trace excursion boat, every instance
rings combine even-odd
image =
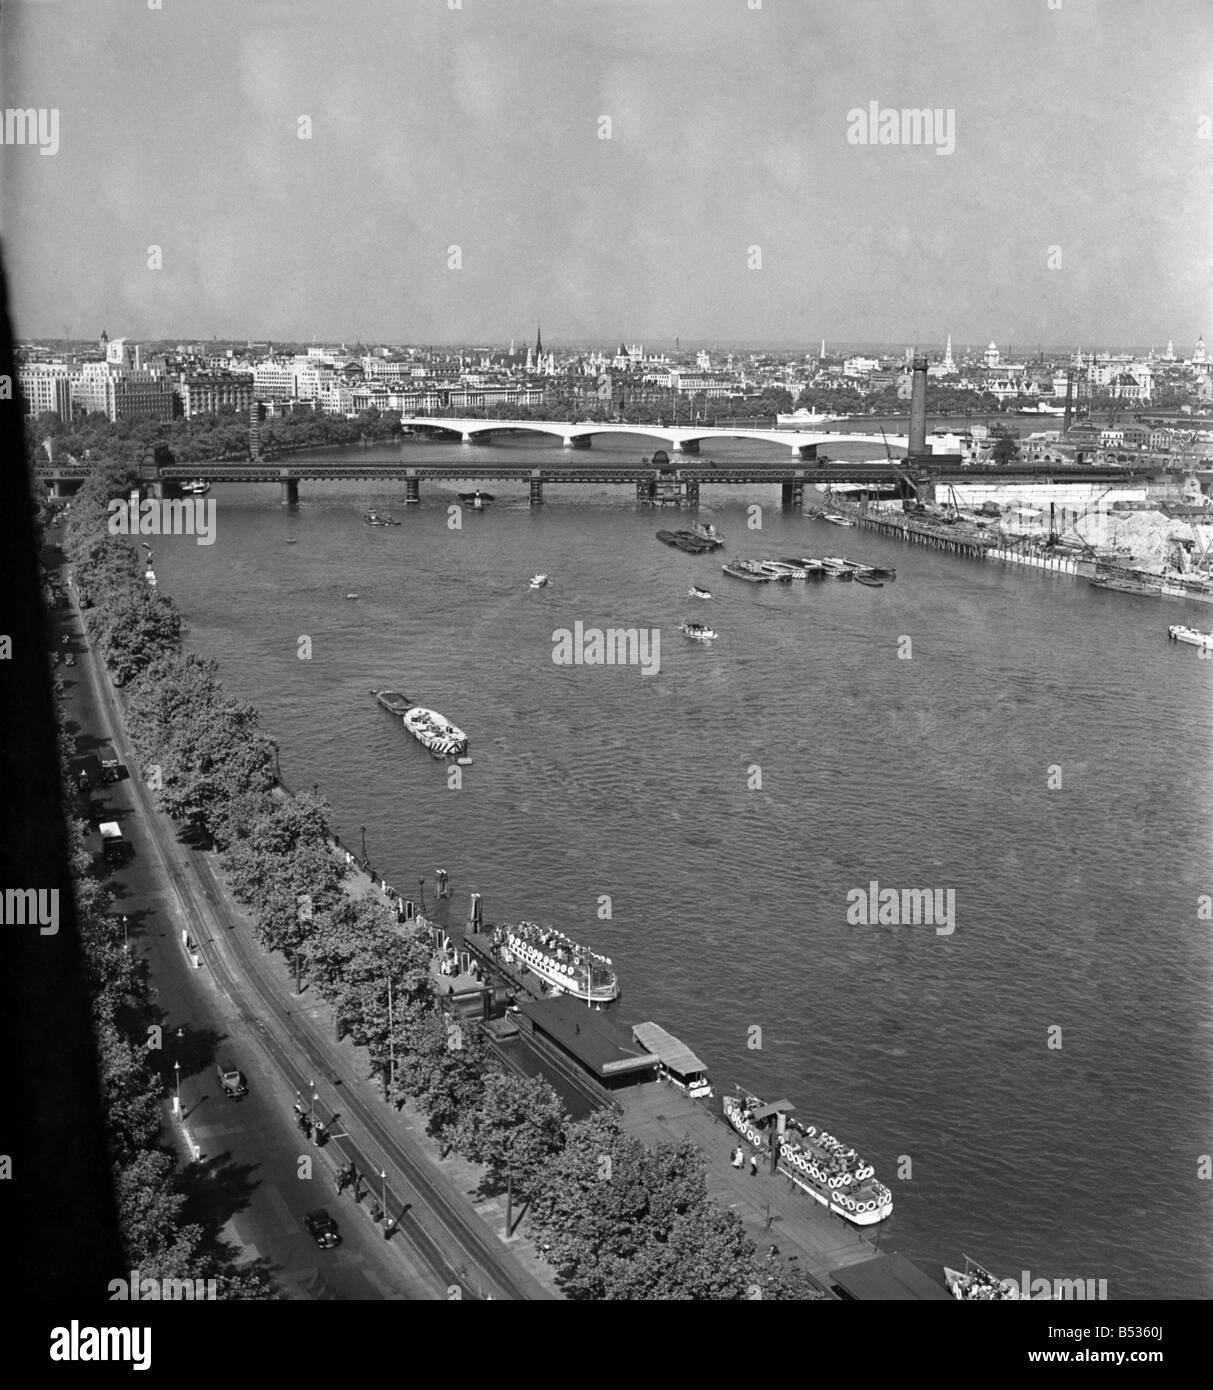
[[[875,1178],[873,1168],[835,1137],[812,1125],[805,1125],[788,1114],[792,1107],[785,1100],[770,1106],[755,1096],[724,1096],[724,1116],[737,1132],[762,1152],[768,1151],[779,1114],[785,1115],[785,1131],[780,1145],[776,1169],[821,1204],[858,1226],[874,1225],[892,1215],[892,1192]]]
[[[945,1281],[954,1298],[963,1301],[1017,1301],[1022,1297],[1019,1286],[1014,1279],[1000,1279],[966,1256],[966,1267],[963,1274],[944,1265]]]
[[[732,577],[753,583],[770,583],[773,577],[769,574],[760,571],[756,572],[750,569],[747,562],[736,561],[721,565],[722,572]]]
[[[468,740],[463,731],[437,712],[418,705],[410,708],[403,716],[404,727],[437,758],[462,755],[467,752]]]
[[[208,493],[211,489],[211,485],[208,481],[201,479],[197,479],[181,483],[181,491],[187,494],[197,496],[202,496]]]
[[[1203,648],[1213,648],[1213,633],[1205,633],[1181,624],[1176,624],[1168,627],[1168,635],[1171,640],[1189,644]]]
[[[618,977],[610,959],[576,943],[563,932],[523,920],[515,925],[502,924],[494,928],[492,938],[493,947],[507,965],[521,965],[541,979],[554,994],[567,994],[591,1004],[605,1005],[618,998],[620,993]]]
[[[716,632],[708,626],[704,624],[689,622],[684,622],[679,627],[679,631],[691,639],[704,642],[714,640],[717,636]]]
[[[549,576],[545,573],[536,573],[531,578],[529,584],[530,589],[535,590],[549,585]]]
[[[688,591],[688,596],[691,597],[704,600],[709,600],[713,597],[710,591],[693,584]]]
[[[713,523],[696,521],[691,528],[692,534],[702,540],[710,542],[713,548],[724,545],[725,537],[716,527]]]
[[[372,509],[364,513],[363,521],[372,526],[389,526],[400,525],[400,522],[387,513],[381,513]]]

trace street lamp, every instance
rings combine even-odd
[[[128,920],[127,915],[123,914],[122,918],[122,922],[124,933],[124,951],[129,950],[128,925]]]
[[[180,1117],[181,1113],[180,1090],[180,1063],[175,1060],[174,1065],[176,1088],[176,1093],[174,1101],[174,1114]]]
[[[364,867],[368,864],[368,859],[366,845],[366,825],[360,826],[361,838],[362,859]]]
[[[389,1234],[388,1212],[386,1204],[386,1171],[381,1169],[381,1203],[383,1214],[383,1221],[385,1238],[388,1238]]]

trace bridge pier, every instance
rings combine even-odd
[[[542,476],[541,470],[535,469],[531,471],[530,484],[530,492],[529,501],[531,506],[543,505]]]
[[[590,449],[592,445],[592,437],[588,435],[579,435],[577,436],[565,436],[563,440],[564,447],[572,449]]]
[[[688,507],[698,508],[699,504],[699,493],[700,485],[698,481],[685,481],[685,501]]]
[[[479,430],[475,432],[462,432],[462,442],[466,444],[477,444],[484,445],[492,443],[492,439],[491,432],[487,430]]]
[[[280,504],[294,506],[299,504],[298,479],[283,473],[280,477]]]
[[[406,504],[413,503],[419,503],[419,480],[415,469],[409,469],[406,475]]]
[[[673,451],[682,453],[693,454],[698,454],[700,451],[700,441],[696,440],[686,440],[682,441],[675,441],[672,446]]]
[[[811,445],[799,445],[793,446],[793,452],[799,459],[817,461],[817,451],[818,447],[815,443]]]

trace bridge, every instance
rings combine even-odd
[[[791,430],[697,426],[668,426],[656,424],[629,424],[591,421],[569,422],[533,420],[462,419],[441,417],[412,417],[402,422],[412,427],[458,435],[466,443],[488,443],[495,433],[538,433],[560,438],[566,448],[589,448],[595,435],[631,435],[660,440],[677,453],[698,454],[704,441],[737,439],[769,443],[790,449],[794,456],[807,459],[815,457],[817,446],[827,443],[872,443],[907,450],[908,437],[873,434],[853,434]]]
[[[198,478],[214,483],[279,484],[283,503],[297,503],[300,482],[405,483],[405,502],[420,501],[420,482],[512,482],[528,485],[531,503],[542,503],[545,484],[633,485],[639,501],[697,504],[701,485],[780,485],[784,506],[802,506],[806,487],[818,483],[850,484],[871,490],[930,495],[937,484],[951,481],[1125,483],[1154,477],[1158,470],[1054,464],[962,465],[954,458],[932,462],[918,458],[911,463],[866,463],[837,460],[716,462],[687,458],[676,465],[646,460],[631,464],[565,458],[535,466],[473,456],[461,464],[409,462],[407,445],[398,460],[311,458],[305,452],[287,459],[159,465],[145,460],[140,469],[143,489],[152,495],[162,495],[164,488]],[[36,467],[36,477],[56,496],[65,496],[90,474],[88,464],[43,462]]]

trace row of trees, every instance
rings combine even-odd
[[[73,503],[67,545],[78,587],[88,594],[87,624],[113,668],[130,685],[127,718],[144,773],[154,767],[161,807],[214,839],[233,892],[249,909],[264,948],[281,951],[335,1011],[338,1032],[362,1046],[387,1101],[417,1105],[441,1146],[483,1166],[482,1188],[527,1203],[530,1228],[571,1298],[815,1298],[810,1280],[762,1260],[735,1214],[708,1198],[703,1157],[689,1144],[646,1147],[623,1133],[611,1115],[572,1123],[549,1083],[498,1068],[479,1029],[446,1012],[433,989],[428,936],[401,927],[379,898],[356,894],[333,843],[328,802],[314,794],[287,795],[273,779],[273,743],[261,728],[257,710],[225,693],[214,663],[180,651],[180,618],[170,600],[144,583],[127,540],[107,533],[105,503],[131,486],[130,468],[104,460]],[[200,1237],[191,1227],[180,1228],[175,1245],[164,1235],[181,1212],[173,1197],[173,1156],[157,1147],[159,1084],[148,1068],[139,1069],[138,1042],[118,1028],[131,978],[130,960],[106,936],[105,966],[118,972],[98,1021],[112,1119],[120,1196],[132,1251],[162,1253],[164,1272],[172,1274]],[[154,1237],[138,1227],[142,1207],[155,1213]],[[104,892],[85,878],[86,893]]]

